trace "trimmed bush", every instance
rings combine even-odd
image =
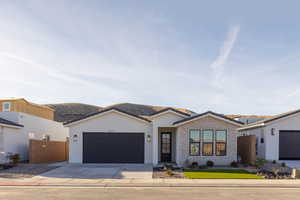
[[[19,154],[14,154],[10,156],[10,161],[13,162],[11,163],[15,165],[19,163],[20,162],[20,158]]]
[[[231,167],[236,168],[238,167],[238,163],[236,161],[232,161],[230,164]]]
[[[196,169],[199,167],[198,163],[196,162],[192,162],[191,167],[191,168]]]
[[[214,162],[209,160],[209,162],[208,160],[206,164],[207,166],[208,167],[213,167],[214,166]]]

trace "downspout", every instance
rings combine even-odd
[[[0,126],[0,163],[1,163],[5,162],[5,158],[4,145],[4,127],[2,126]]]

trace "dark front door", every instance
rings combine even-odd
[[[300,160],[300,130],[298,131],[280,131],[279,134],[279,159],[282,160]]]
[[[92,132],[84,132],[83,135],[83,163],[144,163],[144,133],[129,133],[125,132],[119,133],[114,133]]]
[[[165,132],[161,133],[161,162],[171,162],[172,158],[172,153],[171,155],[172,150],[171,152],[172,144],[171,133],[169,132]]]

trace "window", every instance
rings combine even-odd
[[[201,142],[200,135],[200,130],[190,130],[189,136],[190,146],[190,155],[193,156],[199,156],[200,154],[200,140]]]
[[[216,138],[215,137],[216,147],[216,156],[224,156],[226,155],[227,141],[227,131],[225,130],[216,130],[215,136]]]
[[[1,105],[3,106],[2,109],[3,112],[9,112],[10,111],[11,103],[9,102],[5,102]]]
[[[204,130],[202,136],[203,134],[203,140],[202,155],[205,156],[212,156],[213,154],[213,130]]]

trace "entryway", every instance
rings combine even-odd
[[[176,128],[170,127],[160,127],[158,131],[159,148],[158,153],[158,159],[159,163],[175,163],[176,159]]]
[[[162,132],[161,135],[161,162],[171,162],[172,160],[172,133],[170,132]]]

